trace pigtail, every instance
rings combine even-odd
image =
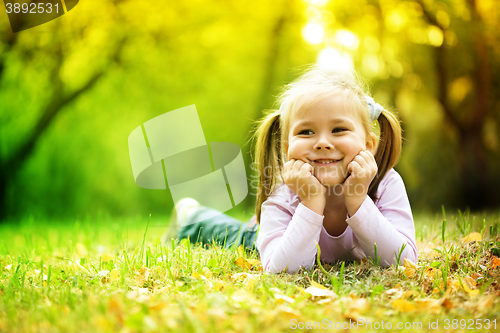
[[[378,199],[375,195],[379,184],[389,170],[395,166],[399,159],[402,148],[402,130],[400,122],[394,114],[384,109],[378,119],[380,130],[380,138],[375,155],[375,159],[378,167],[378,171],[377,175],[370,185],[368,194],[374,201]]]
[[[281,173],[283,166],[283,162],[284,158],[281,145],[281,137],[280,118],[281,110],[277,110],[264,118],[259,124],[254,136],[256,138],[255,151],[255,159],[258,169],[258,186],[255,212],[258,224],[260,222],[261,206],[267,199],[281,177]]]

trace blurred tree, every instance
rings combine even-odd
[[[50,41],[38,47],[36,43],[28,44],[34,40],[23,39],[24,32],[14,33],[5,25],[1,40],[2,52],[0,56],[0,93],[8,89],[5,77],[8,65],[14,68],[18,66],[18,60],[27,60],[16,69],[23,72],[22,66],[28,66],[42,59],[44,65],[39,68],[44,75],[44,93],[49,96],[44,96],[43,101],[37,105],[37,111],[32,126],[9,143],[11,148],[7,151],[5,142],[0,142],[0,221],[7,217],[9,210],[7,196],[8,187],[13,183],[23,166],[33,153],[43,134],[50,129],[51,125],[59,114],[67,110],[69,105],[81,95],[92,89],[105,73],[107,68],[113,63],[119,63],[119,55],[126,39],[117,39],[114,45],[105,45],[112,49],[102,54],[109,54],[105,66],[89,69],[91,74],[76,86],[63,81],[61,73],[64,66],[75,51],[67,47],[67,40],[63,33],[58,32],[58,22],[51,22],[52,26]],[[17,114],[23,114],[22,109],[27,106],[21,104],[9,114],[4,114],[0,129],[5,131],[11,119]],[[82,35],[86,27],[78,26],[77,31],[73,31],[73,35]],[[18,16],[17,27],[23,27],[23,21],[27,16]],[[0,136],[0,140],[6,139],[6,135]],[[17,141],[13,146],[12,141]]]
[[[498,150],[499,104],[496,98],[500,93],[500,65],[499,61],[500,19],[500,6],[497,0],[355,0],[347,2],[329,2],[326,6],[334,18],[328,26],[332,37],[328,43],[351,55],[356,68],[374,83],[374,94],[382,102],[399,107],[404,122],[406,141],[402,160],[399,166],[408,180],[416,202],[425,202],[436,208],[443,204],[480,209],[497,205],[500,199],[497,189],[500,184],[498,173]],[[342,28],[353,32],[359,41],[359,46],[349,48],[349,43],[342,42]],[[437,117],[434,110],[443,116]]]

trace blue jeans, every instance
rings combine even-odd
[[[229,248],[235,245],[238,247],[241,245],[250,250],[255,249],[255,242],[258,229],[258,225],[254,217],[249,223],[242,222],[225,214],[221,213],[214,209],[202,206],[185,221],[183,226],[177,231],[177,238],[180,240],[188,237],[192,243],[212,244],[214,242],[225,248]],[[206,215],[206,220],[202,217]],[[190,221],[198,221],[193,223]]]

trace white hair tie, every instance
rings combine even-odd
[[[384,109],[380,104],[376,103],[372,97],[368,96],[366,96],[367,105],[369,109],[371,122],[377,120],[381,113]]]

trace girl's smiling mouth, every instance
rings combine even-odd
[[[312,161],[314,164],[324,166],[334,165],[335,163],[340,162],[343,158],[339,159],[317,159]]]

